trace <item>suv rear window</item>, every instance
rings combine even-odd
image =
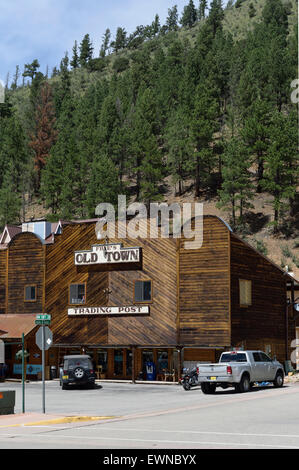
[[[86,369],[92,369],[92,365],[91,360],[84,358],[86,359],[66,359],[64,362],[64,369],[69,370],[71,370],[75,368],[76,367],[80,366]]]
[[[247,362],[247,358],[245,353],[223,353],[221,357],[221,361],[219,362]]]

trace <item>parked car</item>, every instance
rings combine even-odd
[[[95,384],[95,373],[90,356],[86,355],[68,355],[64,356],[63,367],[60,371],[60,384],[62,387],[62,389],[67,389],[69,385],[73,384],[80,385],[88,385],[93,387]]]
[[[219,363],[207,364],[197,364],[198,377],[198,381],[201,385],[202,392],[207,394],[214,393],[217,387],[227,388],[230,386],[235,387],[236,391],[241,392],[247,392],[255,383],[262,382],[272,382],[275,387],[282,387],[284,382],[284,370],[282,364],[275,359],[273,360],[262,351],[232,351],[222,353]]]

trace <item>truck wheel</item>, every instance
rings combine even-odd
[[[216,387],[216,385],[214,384],[212,384],[204,382],[201,385],[201,389],[204,394],[211,394],[215,393]]]
[[[239,384],[236,386],[236,390],[241,393],[244,393],[249,391],[250,389],[250,381],[248,375],[243,375]]]
[[[278,388],[283,386],[284,380],[284,379],[283,375],[281,371],[278,371],[275,378],[273,382],[274,387]]]

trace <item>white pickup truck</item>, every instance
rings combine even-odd
[[[236,391],[241,392],[247,392],[256,382],[272,382],[275,387],[282,387],[284,382],[284,367],[276,360],[271,360],[263,351],[237,351],[223,352],[218,363],[208,364],[197,364],[198,381],[201,385],[202,392],[206,394],[210,394],[215,392],[217,385],[225,389],[230,386],[235,387]]]

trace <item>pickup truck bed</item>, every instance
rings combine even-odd
[[[279,387],[283,386],[284,376],[283,366],[278,361],[270,359],[263,351],[232,351],[222,353],[219,363],[211,364],[198,364],[197,368],[198,380],[204,393],[214,393],[217,386],[224,388],[231,386],[240,392],[247,392],[257,382],[273,382],[274,386]]]

